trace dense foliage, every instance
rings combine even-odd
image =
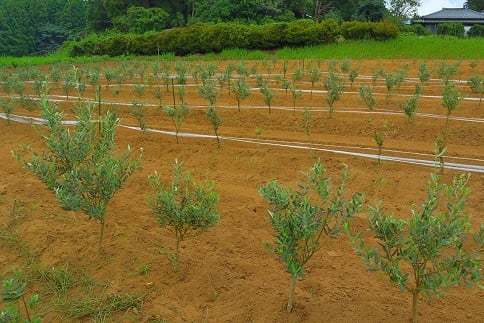
[[[471,37],[484,37],[484,25],[480,25],[476,24],[472,26],[467,33],[468,36]]]
[[[346,0],[342,1],[322,0],[306,0],[302,1],[286,0],[247,0],[243,1],[229,0],[53,0],[0,0],[0,56],[11,56],[36,55],[52,52],[66,40],[79,39],[91,34],[103,34],[124,33],[143,34],[147,32],[156,32],[177,27],[196,27],[201,23],[217,24],[223,22],[230,22],[242,24],[274,24],[309,19],[316,22],[331,18],[340,24],[344,21],[354,20],[375,22],[387,20],[396,21],[402,18],[397,8],[415,9],[419,2],[414,0],[400,0],[388,3],[388,10],[384,0]],[[272,42],[269,37],[264,37],[263,42]],[[393,18],[393,12],[398,12],[398,16]],[[254,32],[260,34],[260,30],[253,28]],[[185,29],[179,33],[186,33]],[[257,48],[261,46],[251,46]]]
[[[248,25],[237,23],[222,23],[207,25],[194,25],[186,27],[166,30],[158,33],[132,34],[117,34],[101,36],[92,35],[70,45],[70,54],[74,56],[81,55],[108,55],[112,56],[125,55],[154,55],[158,53],[173,53],[177,55],[200,54],[211,52],[219,52],[225,49],[232,48],[268,50],[279,48],[331,43],[342,37],[349,39],[366,39],[385,40],[395,38],[399,32],[396,26],[387,22],[347,22],[340,25],[332,18],[319,23],[309,20],[299,20],[289,23],[279,22],[262,25]]]
[[[484,11],[484,0],[469,0],[464,3],[464,7],[467,8],[474,10],[479,12]]]
[[[465,32],[463,23],[442,23],[437,26],[437,34],[440,35],[445,36],[445,35],[449,36],[464,37]]]

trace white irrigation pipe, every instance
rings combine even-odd
[[[264,140],[239,137],[219,136],[220,139],[261,145],[265,145],[289,148],[322,151],[332,153],[372,159],[378,159],[390,161],[400,162],[417,165],[436,167],[436,161],[430,160],[382,155],[355,152],[346,150],[337,149],[321,148],[322,145],[313,145],[309,146],[303,143],[272,140]],[[444,166],[449,169],[454,169],[462,171],[480,173],[484,173],[484,166],[480,165],[464,164],[458,163],[446,162]],[[12,121],[21,123],[44,124],[45,120],[41,118],[28,117],[16,115],[12,115],[8,118]],[[216,136],[212,135],[180,132],[177,136],[191,138],[216,138]],[[176,132],[147,128],[143,131],[174,136]],[[142,131],[140,127],[120,125],[121,127],[137,131]],[[78,121],[72,120],[62,121],[62,124],[71,125]],[[345,146],[339,146],[348,149],[368,149],[368,148]],[[7,117],[4,113],[0,113],[0,118],[7,119]],[[417,153],[398,151],[392,151],[395,152],[413,154]],[[484,160],[472,159],[475,161],[484,162]],[[449,156],[446,158],[455,158]]]
[[[334,112],[341,113],[377,114],[382,115],[398,115],[405,116],[404,112],[393,110],[378,109],[370,110],[362,108],[346,107],[338,107]],[[473,118],[453,116],[449,116],[449,120],[476,123],[484,123],[484,118]],[[438,119],[446,119],[447,116],[435,114],[415,112],[416,117],[422,117]],[[101,101],[102,105],[119,106],[130,106],[132,103],[109,101]],[[294,111],[294,106],[271,106],[271,109],[289,111]],[[58,103],[69,102],[64,99],[52,99],[53,97],[64,98],[66,96],[58,95],[51,95],[49,101]],[[241,109],[267,109],[267,107],[257,106],[241,106]],[[315,112],[328,111],[328,109],[322,108],[311,108],[310,110]],[[159,107],[159,104],[145,103],[144,107]],[[239,107],[236,106],[220,106],[219,104],[218,108],[234,109]],[[191,108],[206,108],[206,106],[200,105],[192,105]],[[71,96],[73,102],[80,99],[80,97]],[[81,99],[82,102],[95,102],[90,99]],[[40,101],[40,98],[30,98],[31,100]],[[479,98],[467,98],[470,100],[479,100]],[[15,97],[9,96],[9,98],[18,98],[20,97]],[[300,111],[300,106],[295,109]],[[0,97],[8,97],[6,96],[0,95]]]

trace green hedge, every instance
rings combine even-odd
[[[399,30],[397,26],[389,22],[384,21],[382,22],[371,22],[351,21],[347,21],[342,24],[341,28],[341,32],[342,36],[346,39],[356,40],[363,39],[386,40],[392,39],[397,37],[399,33]]]
[[[436,30],[437,34],[437,35],[448,36],[464,37],[465,32],[464,29],[464,25],[461,23],[442,23],[438,25]]]
[[[484,37],[484,25],[482,25],[474,24],[469,30],[467,34],[470,37]]]
[[[248,25],[237,23],[197,24],[186,27],[166,30],[159,32],[152,32],[141,35],[137,34],[112,34],[100,36],[92,35],[76,42],[71,42],[67,45],[71,56],[92,55],[107,55],[111,56],[128,55],[154,55],[158,53],[172,53],[176,55],[202,54],[212,52],[220,52],[225,49],[235,48],[255,50],[271,50],[286,47],[295,47],[333,43],[338,37],[342,36],[346,39],[364,39],[385,40],[397,37],[399,32],[396,26],[388,22],[346,22],[339,26],[335,20],[329,19],[319,23],[309,20],[298,20],[290,23],[280,22],[261,25]]]

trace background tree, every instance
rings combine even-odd
[[[159,31],[163,30],[169,26],[169,22],[170,16],[167,12],[160,8],[146,8],[138,6],[132,6],[127,11],[126,15],[119,16],[114,19],[114,26],[122,32],[126,32],[142,34],[148,31]]]
[[[361,4],[357,10],[354,18],[363,21],[369,21],[373,22],[385,20],[384,19],[387,13],[387,10],[385,6],[384,0],[364,0]]]
[[[83,0],[0,0],[0,44],[0,48],[2,55],[9,55],[16,56],[38,54],[43,50],[57,47],[67,38],[82,34],[86,26],[86,17],[87,3]],[[56,44],[51,46],[46,46],[45,43]]]
[[[484,11],[484,0],[469,0],[464,3],[464,8],[466,8],[477,11],[479,12]]]
[[[341,0],[339,1],[332,1],[332,8],[333,12],[338,14],[337,15],[342,18],[341,19],[346,21],[351,20],[354,15],[358,9],[360,0]]]
[[[103,0],[87,0],[86,7],[86,17],[87,23],[86,21],[87,26],[90,31],[98,32],[103,31],[111,27],[112,23],[109,18],[107,10],[104,4]]]
[[[195,1],[193,15],[189,18],[193,21],[213,22],[230,21],[252,22],[259,23],[267,18],[271,18],[275,19],[282,16],[285,11],[281,1],[272,1],[250,0],[243,1],[223,0],[207,0],[205,1]],[[290,18],[294,18],[294,13],[288,17]]]
[[[403,20],[408,19],[414,16],[418,9],[421,5],[421,0],[387,0],[388,8],[392,16],[399,19]]]

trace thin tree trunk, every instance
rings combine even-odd
[[[23,294],[21,297],[26,313],[28,321],[26,322],[30,322],[31,321],[31,317],[29,311],[27,303]]]
[[[98,133],[100,134],[102,129],[101,128],[101,115],[102,111],[101,100],[101,85],[99,85],[98,88]]]
[[[105,226],[105,220],[103,217],[101,220],[101,224],[100,235],[98,249],[98,254],[101,254],[102,250],[103,238],[104,238]]]
[[[413,323],[417,323],[417,314],[418,296],[418,291],[413,291],[412,293],[413,297],[412,308],[412,321]]]
[[[291,278],[291,282],[289,296],[287,307],[287,312],[290,313],[292,312],[294,301],[295,290],[296,284],[298,277],[296,276],[292,276]]]

